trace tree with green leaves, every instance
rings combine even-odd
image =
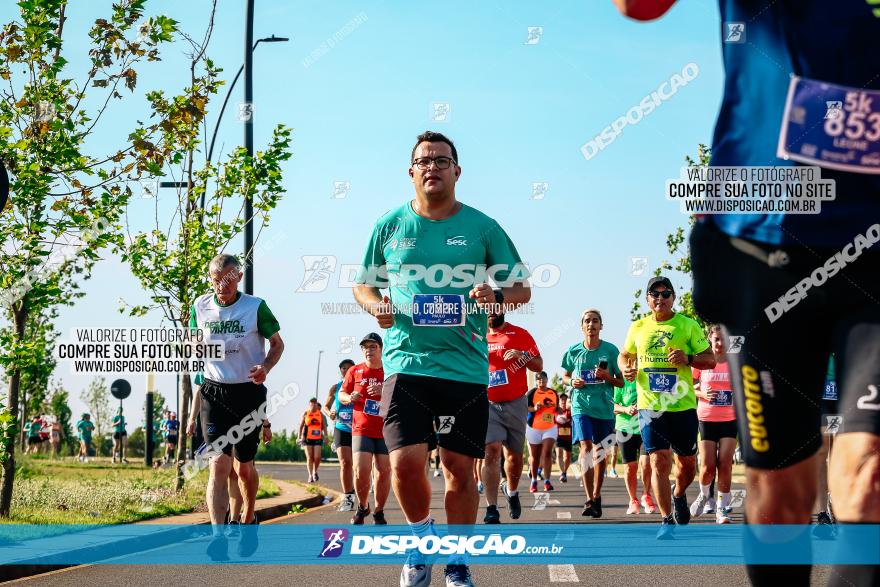
[[[4,318],[9,324],[0,329],[0,365],[10,380],[2,422],[17,422],[22,379],[39,367],[46,349],[44,342],[28,338],[31,321],[62,305],[70,305],[80,296],[79,281],[88,277],[102,250],[119,238],[118,221],[132,190],[126,184],[149,168],[151,156],[121,134],[118,147],[95,153],[93,137],[110,106],[123,98],[122,87],[132,92],[137,82],[137,66],[159,59],[158,46],[171,40],[177,23],[164,16],[144,18],[144,0],[116,0],[107,19],[97,19],[89,30],[87,69],[78,80],[68,66],[63,40],[66,0],[19,0],[18,17],[0,28],[0,157],[10,172],[10,199],[0,216],[0,236],[3,248],[0,257],[0,287]],[[15,468],[14,441],[1,439],[3,471],[0,489],[0,518],[9,516]],[[15,427],[2,426],[4,434],[15,433]]]
[[[207,56],[213,25],[213,9],[206,34],[200,41],[185,37],[191,46],[189,84],[180,94],[170,97],[161,91],[150,92],[147,96],[153,111],[167,122],[149,132],[145,130],[136,132],[136,142],[153,154],[154,164],[149,169],[154,175],[180,178],[186,187],[177,189],[172,197],[177,200],[170,218],[161,216],[157,197],[154,229],[130,234],[121,254],[142,286],[150,295],[150,304],[127,305],[124,301],[121,310],[132,316],[141,316],[158,309],[174,327],[188,328],[191,307],[198,296],[210,291],[207,270],[210,259],[229,248],[233,239],[242,233],[247,222],[243,214],[244,201],[253,201],[254,216],[251,222],[260,222],[260,228],[256,231],[255,244],[283,193],[281,164],[290,158],[290,130],[281,124],[276,127],[266,148],[251,157],[243,147],[235,148],[219,165],[206,159],[204,146],[200,137],[206,135],[206,117],[209,103],[223,83],[218,77],[221,72]],[[189,373],[181,373],[180,423],[186,427],[192,395],[192,382]],[[186,453],[187,437],[181,433],[177,457],[177,491],[184,487],[183,465]],[[253,251],[243,251],[242,259],[251,258]]]
[[[34,315],[27,325],[26,338],[34,343],[34,354],[42,358],[22,373],[20,387],[20,407],[21,415],[20,419],[22,431],[19,443],[23,451],[25,447],[25,440],[23,431],[24,425],[32,415],[45,413],[49,411],[49,380],[57,363],[53,350],[59,334],[54,327],[54,322],[57,315],[57,308],[49,308],[39,315]]]
[[[88,410],[91,415],[91,420],[95,427],[95,434],[100,437],[109,431],[112,425],[112,419],[115,413],[115,409],[111,404],[111,396],[106,379],[102,375],[92,379],[87,388],[81,392],[80,397],[81,401],[86,405]]]
[[[691,270],[690,253],[687,242],[686,227],[678,227],[674,232],[667,235],[666,246],[668,253],[672,256],[672,260],[664,260],[653,272],[654,276],[664,275],[670,278],[675,287],[677,311],[697,321],[705,329],[708,325],[696,311],[693,304],[692,293],[689,288],[681,287],[676,281],[677,276],[683,276],[690,280]],[[711,155],[710,148],[703,144],[699,144],[696,160],[689,155],[684,158],[689,167],[708,167]],[[642,311],[643,290],[639,289],[634,294],[635,301],[631,309],[631,317],[634,322],[650,313]],[[688,220],[687,230],[691,229],[696,219],[691,215]]]
[[[570,395],[571,391],[571,388],[564,385],[562,378],[558,373],[554,373],[551,378],[549,385],[550,388],[557,392],[557,394],[563,394]]]

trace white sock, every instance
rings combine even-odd
[[[725,508],[729,506],[731,497],[730,492],[723,493],[719,491],[718,495],[720,502],[720,507]]]
[[[704,485],[700,484],[700,491],[701,495],[708,498],[710,494],[710,485]]]
[[[512,491],[512,493],[509,487],[505,487],[505,491],[509,497],[513,497],[517,495],[518,494],[518,490]]]
[[[416,537],[421,538],[430,535],[435,535],[433,524],[433,521],[430,516],[421,521],[414,523],[409,523],[411,530]]]

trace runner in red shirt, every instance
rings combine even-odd
[[[350,523],[361,526],[370,512],[369,493],[374,461],[377,472],[374,494],[375,508],[373,515],[374,523],[378,525],[387,524],[383,510],[391,489],[391,472],[389,454],[383,435],[383,418],[380,413],[384,372],[382,362],[382,339],[377,333],[368,333],[360,343],[366,361],[348,369],[338,393],[340,404],[353,405],[352,444],[355,478],[355,491],[358,501],[358,507]]]
[[[506,448],[504,493],[508,506],[508,513],[512,519],[518,519],[521,513],[521,504],[517,490],[523,467],[523,450],[528,413],[526,395],[528,389],[527,369],[538,372],[543,368],[543,362],[534,339],[525,329],[505,322],[505,314],[489,314],[487,338],[489,359],[489,377],[488,396],[490,404],[484,463],[482,475],[488,507],[483,521],[488,524],[500,523],[500,517],[497,507],[497,497],[501,474],[500,467],[502,445]]]

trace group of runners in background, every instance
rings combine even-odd
[[[821,165],[823,178],[836,181],[836,200],[824,203],[821,214],[733,214],[697,216],[689,241],[695,310],[712,326],[707,332],[694,320],[674,310],[674,284],[663,276],[650,279],[644,297],[650,314],[632,323],[621,348],[601,339],[603,315],[590,308],[580,317],[584,336],[562,358],[563,384],[572,388],[570,421],[564,404],[541,376],[533,392],[527,391],[526,370],[542,372],[544,362],[531,336],[503,317],[532,298],[520,257],[510,237],[493,218],[455,199],[455,186],[463,170],[452,140],[435,131],[419,134],[409,157],[414,198],[383,215],[373,226],[354,291],[355,299],[385,334],[364,337],[365,361],[345,366],[328,411],[334,415],[334,440],[352,523],[361,524],[372,511],[374,523],[383,524],[388,480],[414,537],[435,536],[428,467],[444,475],[446,524],[475,525],[480,505],[474,462],[483,459],[480,471],[486,502],[485,523],[499,523],[498,493],[504,497],[510,519],[520,518],[519,484],[526,442],[531,458],[529,487],[538,490],[538,466],[546,467],[543,490],[552,491],[550,455],[561,424],[579,447],[586,517],[600,518],[607,454],[616,443],[623,459],[630,511],[658,509],[662,517],[656,538],[673,539],[676,527],[712,508],[710,484],[717,477],[716,522],[729,523],[731,458],[737,435],[746,467],[745,554],[749,558],[770,544],[758,524],[785,524],[787,532],[772,535],[773,546],[811,552],[809,523],[828,480],[839,524],[880,523],[880,360],[880,321],[877,241],[880,182],[871,156],[853,160],[844,150],[868,152],[880,139],[873,102],[880,103],[880,18],[864,0],[839,1],[831,14],[824,3],[720,1],[723,24],[739,25],[724,34],[725,87],[712,146],[711,167]],[[201,409],[207,439],[212,443],[266,399],[265,376],[280,358],[279,326],[261,300],[235,291],[241,272],[237,261],[219,258],[210,267],[215,293],[198,298],[191,323],[233,343],[238,353],[206,370]],[[233,468],[243,489],[252,485],[259,429],[212,459],[208,498],[214,530],[213,553],[226,549],[220,526],[230,508],[226,483]],[[505,267],[492,275],[496,288],[482,280],[438,286],[420,278],[385,280],[378,276],[401,278],[400,266]],[[747,557],[747,573],[753,585],[809,585],[811,564],[755,564]],[[318,481],[317,455],[327,422],[315,397],[299,428],[308,452],[310,480]],[[413,548],[400,572],[400,587],[429,586],[435,557]],[[877,565],[834,565],[831,585],[880,585]],[[659,18],[675,0],[614,0],[623,13],[639,21]],[[473,587],[467,553],[449,556],[444,572],[446,587]],[[826,410],[844,417],[827,470],[822,429]],[[819,146],[797,142],[815,129],[828,129]],[[831,132],[844,127],[859,138],[841,147]],[[766,307],[784,302],[786,311],[769,322]],[[832,102],[845,118],[831,123],[825,105]],[[689,504],[687,490],[699,474],[699,491]],[[367,501],[374,468],[376,475],[374,507]],[[255,523],[251,505],[246,505],[240,522]],[[642,463],[643,492],[637,492],[637,460]],[[729,43],[735,30],[749,41]],[[801,284],[817,280],[826,277],[806,293]],[[828,499],[822,499],[823,518],[830,518]],[[214,329],[217,323],[236,323],[236,329]],[[827,377],[833,352],[836,377]]]

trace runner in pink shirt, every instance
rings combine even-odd
[[[704,507],[710,498],[710,486],[715,476],[717,467],[719,504],[716,510],[716,521],[720,524],[730,523],[730,493],[733,461],[733,457],[737,442],[737,431],[729,369],[725,348],[725,342],[720,326],[714,325],[709,327],[707,337],[716,359],[716,367],[704,370],[692,369],[695,393],[698,399],[697,415],[699,420],[700,494],[690,507],[691,515],[697,517],[704,512]]]

